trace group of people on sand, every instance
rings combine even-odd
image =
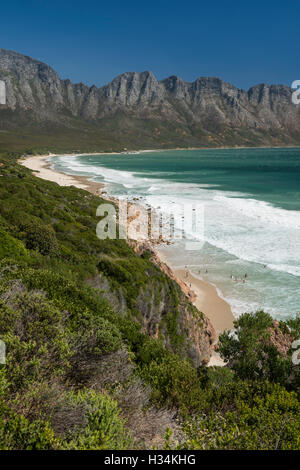
[[[188,280],[190,274],[188,270],[187,266],[185,266],[185,279]],[[208,270],[206,268],[205,273],[206,274],[208,274]],[[201,270],[200,271],[199,269],[198,274],[201,274]],[[189,283],[189,286],[192,287],[192,285],[193,284]]]
[[[189,271],[187,270],[187,266],[185,266],[185,277],[188,281],[189,275]],[[191,283],[189,283],[189,286],[192,287]]]
[[[235,282],[239,282],[246,283],[247,278],[248,280],[248,275],[246,272],[245,275],[241,278],[239,278],[231,274],[231,279]],[[190,272],[189,274],[188,268],[189,267],[185,266],[185,279],[188,280],[189,278]],[[208,270],[206,268],[205,273],[206,274],[208,274]],[[198,274],[201,274],[201,270],[200,271],[199,269]],[[191,288],[191,284],[190,282],[190,286]]]
[[[246,283],[246,281],[248,277],[247,273],[246,273],[243,278],[240,279],[232,275],[234,274],[231,274],[231,279],[235,282],[239,282]]]
[[[248,275],[246,272],[245,275],[241,278],[239,278],[231,274],[231,279],[235,282],[239,282],[246,283],[247,278],[248,280]],[[188,281],[189,276],[190,272],[189,274],[188,268],[189,267],[185,266],[185,277]],[[208,274],[208,270],[206,268],[205,273],[206,274]],[[267,267],[267,265],[262,266],[266,269]],[[199,269],[198,274],[201,274],[201,270],[200,271]],[[190,282],[190,286],[191,288],[191,284]]]

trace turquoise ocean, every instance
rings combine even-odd
[[[201,248],[191,251],[186,249],[183,240],[159,249],[173,267],[188,266],[193,273],[216,286],[220,295],[230,303],[233,313],[237,316],[243,312],[264,309],[276,318],[283,319],[300,313],[300,148],[276,149],[217,149],[152,151],[128,154],[91,155],[71,157],[63,156],[50,158],[53,168],[66,173],[87,176],[92,179],[106,183],[108,193],[123,198],[139,197],[141,203],[157,207],[187,203],[201,204],[204,208],[204,231],[201,235]],[[246,283],[234,280],[243,278],[247,274]]]

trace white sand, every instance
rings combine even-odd
[[[82,189],[87,189],[87,185],[78,182],[75,177],[58,172],[55,171],[49,168],[49,164],[48,159],[52,156],[56,155],[45,155],[43,156],[39,156],[29,157],[25,159],[20,159],[19,162],[22,165],[32,170],[37,177],[50,181],[55,182],[61,186],[75,186]]]
[[[194,276],[188,271],[184,269],[177,269],[173,271],[177,277],[188,285],[192,291],[194,291],[197,297],[194,303],[194,305],[208,317],[213,325],[218,335],[226,330],[231,330],[233,326],[234,317],[231,311],[230,305],[223,299],[219,296],[217,290],[213,285]],[[186,277],[186,272],[189,275]]]

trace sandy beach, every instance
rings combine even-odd
[[[102,183],[91,181],[87,177],[83,176],[75,176],[66,174],[62,172],[57,172],[52,169],[48,159],[57,155],[53,154],[48,154],[50,155],[45,155],[29,157],[18,160],[20,164],[32,170],[34,175],[42,179],[54,182],[62,186],[74,186],[78,188],[86,190],[96,195],[99,195],[99,190],[104,188],[104,185]],[[75,155],[70,155],[71,158]]]
[[[154,249],[161,261],[169,266],[174,273],[174,277],[183,282],[192,293],[193,301],[194,305],[208,317],[216,331],[217,336],[224,331],[233,328],[234,317],[229,304],[219,296],[216,288],[207,282],[194,276],[190,272],[185,269],[174,269],[166,259],[159,252],[159,247],[155,246]],[[96,195],[100,196],[104,188],[104,184],[98,182],[94,182],[83,176],[75,176],[62,173],[53,170],[48,160],[52,156],[56,156],[52,154],[25,158],[19,160],[20,164],[32,170],[37,177],[51,181],[63,186],[74,186],[88,191]],[[214,353],[209,365],[224,365],[218,354]]]
[[[232,329],[234,318],[229,304],[218,295],[216,288],[212,285],[194,276],[188,271],[184,269],[174,269],[175,276],[188,285],[192,291],[194,291],[197,297],[194,302],[195,306],[207,316],[213,325],[218,335],[225,330]]]

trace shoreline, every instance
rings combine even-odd
[[[123,150],[118,152],[116,151],[107,152],[103,151],[96,152],[76,153],[52,153],[41,155],[23,155],[18,159],[19,163],[23,162],[29,159],[43,158],[44,159],[54,157],[76,157],[85,156],[108,155],[121,155],[140,154],[156,152],[182,151],[205,150],[236,150],[243,149],[247,150],[272,149],[300,149],[300,146],[295,145],[275,146],[268,146],[241,146],[229,147],[225,146],[213,147],[179,147],[171,148],[141,149]]]
[[[189,271],[184,269],[173,269],[174,272],[177,278],[186,283],[186,281],[191,285],[191,289],[196,293],[196,299],[193,304],[208,317],[215,329],[217,337],[226,330],[232,330],[234,327],[233,323],[234,321],[234,317],[232,313],[230,305],[222,298],[218,294],[216,287],[208,282],[198,278]],[[188,271],[188,278],[185,277],[186,271]]]
[[[222,333],[227,330],[232,330],[234,327],[233,323],[235,318],[232,312],[230,304],[218,294],[216,286],[196,276],[187,268],[172,266],[172,262],[161,253],[160,254],[159,247],[154,250],[161,262],[168,266],[168,267],[173,273],[175,278],[185,285],[187,290],[191,292],[192,303],[197,307],[197,309],[205,314],[212,324],[218,337]]]
[[[80,189],[83,189],[88,191],[95,195],[100,196],[99,189],[104,189],[105,185],[103,183],[97,182],[90,180],[87,176],[71,175],[63,172],[59,172],[52,169],[51,164],[47,159],[59,155],[53,154],[48,155],[32,156],[28,157],[24,157],[18,160],[18,163],[33,171],[33,174],[38,177],[58,184],[61,186],[74,186]],[[76,156],[74,155],[67,155],[70,156]]]
[[[166,259],[159,251],[159,246],[151,244],[151,247],[157,258],[159,263],[166,265],[168,274],[176,280],[185,294],[199,310],[203,312],[211,322],[218,336],[225,330],[231,330],[233,326],[234,317],[229,304],[223,299],[219,295],[215,286],[207,282],[196,277],[189,271],[187,276],[186,270],[177,268],[172,268],[170,261]],[[60,156],[55,154],[25,157],[18,160],[20,164],[33,171],[34,175],[40,178],[57,183],[62,186],[74,186],[88,191],[95,195],[106,199],[110,199],[109,195],[104,192],[101,195],[101,190],[105,189],[105,183],[96,182],[84,176],[72,175],[56,171],[51,168],[51,164],[48,159],[55,156]],[[80,154],[61,155],[64,156],[79,156]],[[219,365],[219,358],[215,357],[216,361]],[[93,155],[95,154],[81,154],[83,155]],[[112,196],[111,200],[116,200]]]

